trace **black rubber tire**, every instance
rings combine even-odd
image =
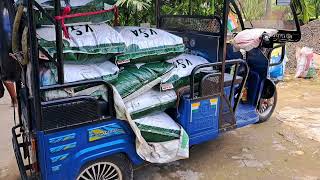
[[[266,114],[260,114],[258,110],[259,117],[259,121],[256,123],[263,123],[269,120],[271,117],[276,107],[278,98],[277,91],[276,89],[273,97],[274,99],[274,101],[273,105],[270,111]]]
[[[4,86],[2,81],[0,79],[0,97],[1,99],[4,95],[5,91]]]
[[[131,162],[127,157],[125,154],[116,154],[111,156],[96,160],[86,164],[86,165],[82,167],[77,176],[79,176],[75,178],[78,179],[78,178],[82,172],[86,170],[89,167],[97,163],[109,162],[115,165],[120,169],[122,176],[122,180],[133,180],[133,166]]]

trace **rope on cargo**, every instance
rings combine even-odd
[[[119,11],[117,6],[115,4],[112,8],[104,10],[90,12],[82,13],[70,14],[72,10],[71,7],[72,6],[66,6],[63,11],[62,15],[58,16],[55,16],[55,20],[61,22],[62,29],[65,37],[69,39],[70,37],[65,24],[65,19],[75,18],[80,17],[87,16],[91,16],[105,13],[110,12],[114,12],[115,19],[114,24],[117,25],[119,20]]]

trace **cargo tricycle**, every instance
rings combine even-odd
[[[4,26],[0,27],[1,45],[1,78],[15,81],[18,99],[17,114],[15,113],[15,125],[12,129],[12,145],[22,179],[45,179],[49,180],[66,179],[92,180],[109,179],[133,179],[133,168],[149,160],[139,153],[137,144],[142,136],[152,148],[157,140],[148,141],[151,129],[140,129],[141,134],[137,133],[130,121],[119,118],[118,103],[116,99],[118,93],[117,88],[125,83],[120,83],[121,69],[130,69],[127,64],[132,64],[133,58],[124,55],[118,50],[129,50],[128,46],[121,49],[118,43],[101,46],[82,57],[83,54],[73,55],[73,59],[88,61],[92,54],[102,54],[107,50],[118,51],[108,57],[119,73],[118,77],[112,80],[105,80],[105,76],[90,78],[94,76],[87,71],[85,79],[70,81],[72,74],[67,67],[71,66],[68,61],[70,57],[68,53],[76,49],[77,53],[90,50],[90,46],[82,46],[77,49],[77,45],[91,40],[93,31],[103,34],[106,26],[94,22],[77,28],[76,18],[86,21],[92,17],[111,18],[110,22],[117,24],[121,17],[121,6],[111,0],[96,1],[92,0],[75,1],[77,0],[27,0],[21,1],[6,0],[0,2],[1,24],[10,20],[11,32]],[[179,88],[173,88],[175,98],[172,106],[165,108],[161,105],[161,111],[166,113],[186,134],[187,141],[183,143],[189,147],[215,139],[226,132],[252,124],[262,123],[269,120],[277,105],[277,92],[275,83],[270,78],[269,67],[282,64],[285,54],[285,42],[299,42],[301,35],[298,17],[302,9],[299,1],[282,0],[268,1],[261,0],[257,6],[263,6],[262,10],[250,7],[246,0],[205,0],[197,1],[155,0],[154,7],[155,28],[141,27],[130,31],[135,37],[148,38],[161,32],[170,33],[170,37],[181,40],[179,47],[184,51],[208,61],[194,66],[186,77],[188,82]],[[43,78],[48,71],[43,71],[45,61],[54,67],[56,82],[45,84]],[[185,68],[193,62],[184,59],[176,61],[174,68]],[[270,64],[271,53],[280,47],[279,62]],[[151,53],[146,59],[155,59],[160,62],[168,60]],[[102,86],[103,90],[85,94],[83,90]],[[83,41],[74,41],[75,35],[86,34],[87,39]],[[141,70],[151,63],[146,61],[140,62],[136,69]],[[152,86],[157,87],[164,91],[172,86],[162,86],[160,81]],[[52,42],[41,38],[54,31]],[[146,92],[129,89],[134,93],[143,96]],[[96,3],[85,11],[80,7]],[[80,66],[85,69],[92,66],[85,63]],[[177,57],[180,53],[171,53],[170,58]],[[108,66],[99,65],[97,68],[108,69]],[[143,75],[151,72],[150,65]],[[99,40],[98,35],[94,34],[95,41]],[[151,71],[158,73],[157,66]],[[169,131],[170,135],[175,134],[177,131]],[[122,61],[116,62],[115,56]],[[252,16],[253,11],[260,12]],[[162,138],[170,141],[166,135]],[[177,50],[177,46],[169,48]],[[99,98],[95,93],[100,92]],[[115,32],[112,36],[118,36]],[[107,28],[112,29],[111,25]]]

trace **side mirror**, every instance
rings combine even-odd
[[[276,0],[276,5],[283,6],[289,6],[291,2],[291,0]]]

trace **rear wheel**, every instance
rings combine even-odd
[[[259,119],[258,123],[262,123],[268,121],[271,117],[274,111],[277,104],[277,91],[275,91],[274,96],[269,99],[260,99],[259,102],[258,108],[257,110],[259,115]]]
[[[133,169],[132,164],[128,158],[124,155],[122,154],[119,154],[99,160],[90,163],[81,169],[81,170],[77,178],[77,180],[132,180],[133,178]]]

